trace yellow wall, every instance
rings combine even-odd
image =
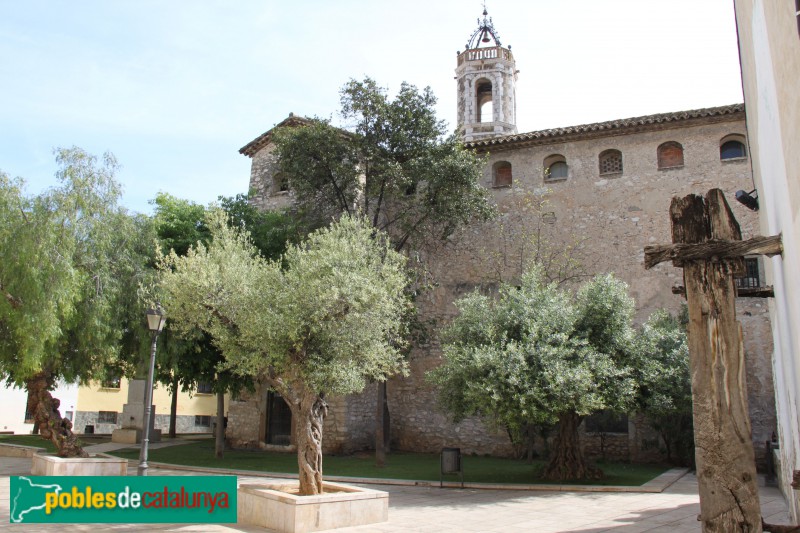
[[[94,382],[87,386],[81,386],[78,392],[77,411],[111,411],[122,412],[123,405],[127,403],[129,381],[125,378],[121,378],[119,389],[101,388],[99,382]],[[208,415],[212,416],[216,414],[216,396],[212,394],[201,394],[195,393],[191,395],[181,392],[178,400],[177,415]],[[157,384],[154,390],[153,402],[156,407],[156,414],[170,414],[171,396],[165,385]],[[228,398],[226,394],[225,403],[227,413]]]

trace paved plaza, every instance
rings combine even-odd
[[[454,489],[423,486],[369,485],[390,493],[389,521],[381,524],[333,530],[338,533],[403,532],[453,533],[458,532],[546,533],[551,532],[611,532],[615,533],[662,532],[679,533],[700,531],[697,483],[694,475],[687,474],[661,493],[559,492],[508,490]],[[0,457],[0,531],[34,532],[102,531],[265,532],[265,529],[232,525],[143,524],[73,524],[65,525],[9,524],[9,476],[30,474],[31,458]],[[788,524],[787,507],[778,489],[761,487],[761,503],[765,520],[774,523]],[[182,476],[195,474],[187,470],[152,469],[152,474]],[[239,476],[239,483],[252,483],[270,479],[263,477]],[[129,475],[136,475],[136,468],[129,468]]]

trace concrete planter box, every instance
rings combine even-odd
[[[33,456],[32,461],[31,475],[40,476],[121,476],[127,475],[128,463],[126,459],[112,457],[100,454],[86,458],[62,458],[52,454],[39,453]]]
[[[37,453],[45,453],[45,449],[43,448],[20,445],[8,444],[0,444],[0,457],[32,457]]]
[[[301,533],[384,522],[388,520],[388,493],[331,482],[323,482],[325,494],[314,496],[298,496],[284,491],[288,488],[297,488],[298,482],[287,481],[270,483],[241,485],[238,489],[238,524],[251,525],[270,529],[283,533]]]

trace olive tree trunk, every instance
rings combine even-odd
[[[308,394],[301,399],[297,405],[293,401],[290,406],[295,417],[295,440],[297,447],[299,474],[299,495],[314,495],[323,493],[322,446],[323,425],[328,409],[323,393],[316,395]]]
[[[559,415],[559,422],[554,444],[551,450],[549,462],[543,472],[542,478],[558,481],[582,479],[598,479],[603,477],[602,471],[590,465],[585,458],[579,442],[578,429],[582,418],[575,412],[566,412]]]
[[[43,372],[26,381],[26,387],[29,394],[28,403],[28,408],[33,414],[36,426],[39,430],[39,434],[46,440],[50,440],[55,445],[58,457],[88,457],[88,453],[84,451],[72,430],[72,422],[68,419],[62,417],[59,410],[60,400],[53,398],[50,392],[54,384],[54,379],[49,373]]]
[[[172,383],[172,394],[170,410],[169,435],[170,438],[176,438],[176,428],[177,410],[179,390],[179,377],[175,376]]]

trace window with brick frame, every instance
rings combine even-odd
[[[684,165],[684,155],[682,145],[674,141],[670,141],[659,145],[657,149],[658,165],[658,169],[663,169],[681,167]]]
[[[601,175],[612,174],[621,174],[623,171],[623,165],[622,154],[619,150],[613,149],[602,151],[599,157],[599,171]]]
[[[544,167],[544,179],[547,181],[558,181],[567,179],[569,169],[564,156],[559,154],[554,154],[545,158],[543,163]]]
[[[510,187],[513,181],[512,168],[511,162],[501,161],[493,164],[493,187]]]
[[[748,158],[745,144],[745,138],[743,135],[735,134],[730,134],[720,140],[720,160],[739,160]]]

